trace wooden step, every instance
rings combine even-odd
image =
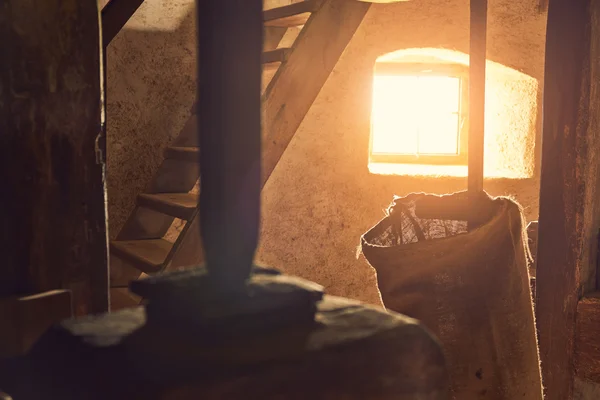
[[[130,292],[128,288],[110,288],[110,311],[114,312],[122,309],[134,307],[139,306],[142,300],[142,298]]]
[[[310,16],[312,12],[316,11],[317,6],[317,2],[313,0],[308,1],[304,1],[281,7],[279,7],[264,11],[263,16],[264,26],[285,27],[291,27],[304,25]]]
[[[280,64],[286,61],[291,49],[289,48],[281,48],[270,51],[263,52],[262,56],[263,70],[268,70],[278,68]]]
[[[188,220],[193,216],[198,204],[199,196],[191,193],[166,193],[148,194],[144,193],[139,195],[137,201],[139,206],[149,208],[179,219]]]
[[[166,159],[174,159],[183,161],[194,162],[199,162],[200,152],[198,147],[170,147],[165,150],[164,155]]]
[[[166,258],[170,251],[173,244],[163,239],[152,239],[148,240],[112,241],[110,245],[110,250],[117,256],[131,264],[142,272],[149,273],[155,273],[160,271]]]
[[[171,158],[165,158],[158,169],[149,185],[144,192],[151,193],[186,193],[193,188],[200,176],[200,163]]]

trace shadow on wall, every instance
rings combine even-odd
[[[111,240],[118,233],[135,203],[136,196],[144,190],[163,158],[163,150],[179,133],[190,114],[196,91],[195,13],[193,0],[167,2],[154,2],[146,1],[107,48],[107,176],[110,234]]]

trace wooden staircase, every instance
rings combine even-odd
[[[264,75],[274,74],[263,91],[263,186],[270,175],[369,8],[369,3],[347,0],[309,0],[264,11],[265,38],[262,61]],[[180,134],[165,151],[164,159],[145,192],[138,196],[136,205],[115,241],[110,243],[111,296],[111,309],[118,309],[139,303],[140,299],[131,294],[127,288],[128,282],[150,274],[156,274],[169,269],[197,265],[203,261],[198,212],[199,149],[197,139],[197,119],[194,106],[192,114]],[[289,28],[301,28],[297,37],[289,48],[279,45]]]

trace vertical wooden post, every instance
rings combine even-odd
[[[108,310],[108,283],[104,167],[98,141],[102,134],[101,82],[100,73],[101,55],[98,6],[96,1],[50,0],[39,2],[24,2],[17,0],[5,0],[0,6],[0,181],[2,186],[0,198],[0,255],[0,297],[19,296],[60,288],[72,290],[77,314]]]
[[[261,166],[261,63],[263,29],[261,0],[209,0],[196,2],[198,15],[198,124],[200,128],[201,170],[200,220],[207,267],[216,284],[224,290],[239,289],[249,275],[258,240],[260,211]]]
[[[550,0],[548,11],[544,87],[542,151],[536,289],[536,309],[543,380],[546,391],[546,400],[560,400],[571,399],[573,394],[573,347],[577,304],[581,295],[595,287],[595,263],[593,259],[598,225],[599,199],[597,194],[600,158],[597,154],[600,143],[596,114],[600,113],[600,94],[590,85],[599,78],[590,75],[600,68],[597,55],[590,58],[592,25],[598,20],[590,15],[591,1]]]
[[[475,194],[483,191],[484,157],[484,123],[485,101],[485,77],[486,55],[487,11],[487,0],[470,0],[470,31],[469,72],[469,126],[468,149],[468,190]]]

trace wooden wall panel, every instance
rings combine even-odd
[[[0,140],[0,255],[0,297],[22,295],[63,288],[72,290],[77,314],[106,311],[108,307],[108,287],[104,171],[104,142],[101,88],[101,51],[98,4],[94,1],[48,0],[41,2],[25,2],[17,0],[5,0],[0,9]]]

